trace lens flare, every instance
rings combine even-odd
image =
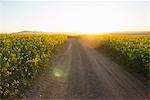
[[[62,75],[62,70],[57,68],[54,68],[53,71],[53,75],[56,77],[61,77]]]

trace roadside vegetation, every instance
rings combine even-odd
[[[142,74],[148,78],[149,77],[150,65],[150,44],[149,46],[150,41],[150,37],[148,34],[147,36],[141,35],[137,36],[139,35],[102,35],[104,36],[99,36],[99,41],[101,45],[102,46],[98,47],[99,51],[101,49],[105,50],[105,53],[107,50],[109,54],[113,55],[114,59],[118,60],[119,61],[132,69],[137,72]]]
[[[62,35],[42,34],[19,34],[15,33],[17,34],[0,34],[0,96],[1,98],[5,98],[7,97],[11,98],[15,97],[19,95],[21,91],[30,86],[30,84],[33,78],[35,78],[41,72],[45,70],[49,67],[48,62],[50,58],[55,52],[57,48],[61,47],[65,42],[67,38],[67,36],[66,35]]]

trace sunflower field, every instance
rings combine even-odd
[[[150,36],[148,35],[103,35],[105,36],[100,36],[101,40],[100,38],[101,43],[103,40],[103,46],[108,47],[106,48],[110,48],[114,50],[123,55],[126,59],[124,59],[124,62],[128,63],[130,65],[135,69],[138,71],[143,73],[147,76],[149,75],[150,67]]]
[[[48,63],[49,59],[55,52],[57,48],[64,44],[67,38],[67,36],[66,35],[62,35],[42,34],[19,34],[15,33],[17,34],[0,34],[0,97],[12,97],[17,96],[22,88],[27,86],[30,84],[30,80],[34,78],[39,73],[47,68],[48,68]]]

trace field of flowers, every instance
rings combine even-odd
[[[57,48],[64,44],[64,43],[66,40],[66,35],[59,35],[41,34],[0,34],[0,97],[13,97],[18,95],[21,89],[29,85],[31,80],[37,75],[38,75],[39,72],[48,68],[48,61],[51,56],[55,52]]]
[[[145,36],[139,35],[103,35],[105,36],[100,36],[101,40],[100,38],[101,43],[103,40],[103,46],[108,47],[106,48],[110,48],[116,51],[121,54],[125,57],[124,62],[125,62],[132,66],[132,68],[137,70],[137,71],[141,72],[147,76],[149,75],[150,67],[150,37],[149,35]]]

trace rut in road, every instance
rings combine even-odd
[[[134,77],[128,72],[123,69],[122,67],[111,60],[107,57],[93,49],[88,47],[82,43],[82,42],[77,39],[69,39],[64,48],[60,51],[58,55],[56,55],[52,61],[52,66],[50,70],[46,73],[39,77],[39,78],[24,97],[22,98],[33,99],[42,99],[63,100],[146,100],[146,96],[148,92],[145,85],[138,80]]]

